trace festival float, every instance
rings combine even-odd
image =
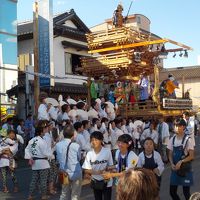
[[[187,51],[192,50],[192,48],[181,43],[169,39],[157,37],[152,33],[130,26],[126,26],[126,21],[127,17],[123,17],[122,13],[124,8],[119,4],[113,15],[112,27],[106,30],[96,32],[92,32],[86,35],[88,44],[89,52],[92,57],[84,57],[80,60],[82,65],[81,72],[88,77],[88,100],[91,101],[90,90],[91,81],[95,76],[99,80],[107,84],[116,84],[115,93],[115,97],[117,101],[119,109],[118,110],[120,115],[127,117],[160,115],[169,116],[181,115],[184,110],[192,110],[192,101],[184,92],[182,98],[172,98],[172,94],[177,86],[172,79],[167,80],[161,84],[159,78],[159,71],[162,70],[162,66],[163,58],[166,58],[169,53],[174,53],[180,51],[187,53]],[[151,97],[143,102],[139,101],[138,94],[140,92],[140,88],[138,84],[141,75],[145,75],[152,80]],[[177,46],[177,48],[171,49],[165,49],[165,43],[170,43]],[[134,100],[130,102],[131,93]]]

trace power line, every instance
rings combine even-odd
[[[47,74],[40,73],[30,72],[25,70],[23,71],[16,69],[9,68],[3,67],[0,66],[0,69],[5,70],[20,72],[23,72],[30,75],[47,78],[56,79],[62,80],[71,79],[77,79],[77,77],[72,77],[74,76],[72,74],[66,74],[70,76],[71,77],[66,77],[62,76],[64,77],[59,76],[55,76]],[[85,77],[85,78],[80,75],[76,75],[74,75],[79,77],[78,78],[79,80],[83,80],[86,81],[87,79],[87,77]]]

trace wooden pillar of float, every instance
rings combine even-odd
[[[159,87],[160,82],[159,77],[159,66],[155,65],[154,68],[154,79],[155,83],[154,84],[153,97],[153,101],[157,103],[158,107],[158,111],[160,111],[160,102]]]
[[[87,82],[87,103],[89,108],[91,105],[91,94],[90,90],[91,84],[91,79],[92,78],[88,77]]]

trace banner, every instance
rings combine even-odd
[[[49,75],[53,75],[53,25],[53,9],[52,0],[40,0],[38,3],[38,43],[39,47],[38,51],[38,55],[39,63],[38,61],[39,67],[39,72],[43,74]],[[49,78],[44,77],[40,77],[40,87],[48,87],[53,86],[53,82],[54,81]]]

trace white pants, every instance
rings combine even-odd
[[[71,182],[67,185],[62,185],[62,190],[60,198],[60,200],[79,200],[80,198],[82,183],[82,179],[79,179],[75,181],[69,181]]]

